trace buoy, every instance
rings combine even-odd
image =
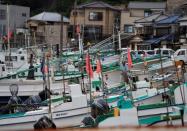
[[[118,108],[116,106],[114,109],[114,117],[116,117],[120,116],[120,113]]]

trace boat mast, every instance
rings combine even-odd
[[[49,72],[49,54],[46,55],[47,59],[47,64],[46,62],[47,66],[47,73],[46,71],[47,77],[47,87],[49,90],[50,91],[51,91],[50,87],[50,83]],[[49,94],[49,113],[51,121],[52,119],[52,110],[51,105],[52,103],[51,98],[51,94]]]
[[[88,74],[89,83],[90,89],[90,105],[92,103],[92,99],[91,88],[92,86],[90,74],[91,74],[90,67],[90,59],[89,57],[89,62],[88,67],[89,65],[88,69],[89,73]],[[88,57],[90,55],[89,52],[89,46],[88,49]]]
[[[121,52],[121,33],[119,29],[118,33],[118,37],[119,47],[119,52]]]
[[[160,59],[161,71],[161,75],[163,80],[162,84],[163,82],[164,92],[165,97],[166,95],[166,89],[165,85],[164,81],[165,83],[164,75],[163,64],[162,59],[162,55],[160,47],[162,45],[159,45]],[[166,113],[167,119],[167,126],[169,124],[168,117],[169,119],[169,114],[168,103],[167,96],[166,98],[166,105],[167,115]]]
[[[99,61],[101,68],[100,66],[101,70],[101,79],[102,83],[101,81],[102,86],[103,96],[104,99],[104,82],[103,78],[102,65],[100,59],[100,54],[98,52],[97,57],[98,55],[98,61]],[[99,76],[100,78],[100,75]]]

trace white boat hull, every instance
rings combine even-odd
[[[82,108],[65,111],[63,111],[53,112],[53,121],[55,124],[57,128],[63,128],[79,126],[84,118],[85,117],[89,115],[90,111],[89,107],[84,107]],[[49,115],[47,109],[46,112],[30,115],[25,115],[21,117],[19,115],[19,117],[1,118],[0,119],[0,130],[31,130],[35,128],[33,126],[37,121],[38,120],[45,115],[45,116],[49,117]]]

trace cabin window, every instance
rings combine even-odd
[[[160,54],[161,50],[156,50],[156,54]]]
[[[163,55],[169,55],[169,51],[167,50],[163,50]]]
[[[25,60],[24,56],[21,56],[20,60],[23,60],[21,61]]]
[[[2,70],[3,71],[5,71],[5,67],[3,65]]]
[[[177,54],[180,55],[185,55],[185,51],[181,51]]]
[[[101,12],[90,12],[89,15],[89,20],[92,21],[102,21],[103,19],[103,13]]]
[[[16,75],[12,75],[12,79],[16,79]]]
[[[17,61],[17,56],[5,56],[5,61]]]

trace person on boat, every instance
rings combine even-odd
[[[129,84],[128,73],[128,66],[126,60],[122,62],[120,66],[120,67],[122,71],[122,75],[124,79],[124,82],[128,84]]]

